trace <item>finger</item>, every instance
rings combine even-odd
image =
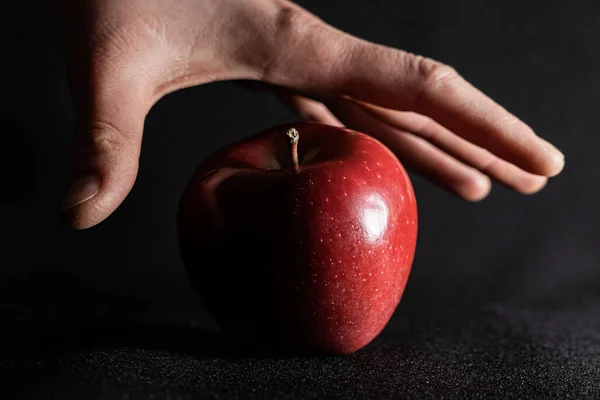
[[[344,126],[328,109],[325,105],[317,101],[301,96],[296,95],[284,90],[276,92],[277,97],[294,112],[295,112],[303,118],[310,121],[314,121],[333,126],[342,127]]]
[[[408,166],[418,169],[422,174],[436,181],[464,198],[475,201],[484,198],[490,190],[490,184],[488,179],[480,177],[476,172],[468,168],[442,153],[422,140],[413,137],[405,130],[400,130],[393,135],[399,135],[398,143],[393,149]],[[345,126],[323,103],[297,95],[285,90],[276,90],[276,94],[283,102],[305,119],[336,126]],[[375,116],[366,112],[362,115],[349,109],[340,113],[359,130],[370,124],[380,125]],[[340,98],[338,107],[345,108],[350,108],[353,103],[349,106],[343,104],[346,100]],[[377,135],[382,138],[380,130]],[[375,119],[369,121],[369,117]]]
[[[488,150],[499,157],[533,174],[551,176],[558,174],[564,166],[564,157],[556,148],[536,135],[531,128],[462,78],[454,69],[433,60],[362,40],[342,32],[322,22],[308,13],[298,12],[280,44],[282,49],[278,55],[265,69],[264,78],[268,82],[299,90],[310,96],[329,98],[347,95],[371,103],[398,110],[413,111],[428,116],[469,141]]]
[[[466,200],[477,201],[484,199],[489,193],[491,188],[491,183],[489,178],[476,169],[468,166],[452,157],[425,140],[406,131],[395,128],[380,121],[353,103],[333,101],[327,104],[332,112],[348,127],[368,134],[378,139],[395,153],[403,164],[416,171]]]
[[[413,112],[403,112],[386,109],[363,102],[359,102],[348,99],[342,99],[341,102],[351,102],[356,105],[375,118],[398,129],[411,132],[421,137],[461,161],[478,169],[496,181],[518,192],[525,194],[535,193],[542,189],[547,183],[547,177],[532,174],[524,171],[513,164],[507,162],[493,155],[489,151],[477,146],[454,134],[444,127],[429,118]]]
[[[71,226],[77,229],[84,229],[92,227],[107,218],[122,202],[131,190],[137,175],[144,120],[151,106],[152,96],[150,85],[144,76],[137,74],[135,66],[124,66],[116,71],[115,65],[98,64],[95,68],[96,72],[93,76],[72,78],[77,108],[77,119],[69,187],[62,203],[61,210]]]

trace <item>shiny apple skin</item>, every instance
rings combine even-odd
[[[347,129],[307,122],[278,126],[223,148],[204,161],[195,172],[182,193],[177,218],[179,246],[184,266],[208,311],[224,331],[269,344],[286,351],[313,351],[332,354],[353,353],[370,343],[385,327],[399,303],[411,271],[417,240],[417,204],[410,179],[400,162],[384,145],[367,135]],[[300,132],[298,151],[301,164],[299,172],[293,172],[290,145],[285,133],[292,126]]]

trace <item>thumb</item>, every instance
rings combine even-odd
[[[151,106],[151,94],[149,82],[141,76],[131,72],[139,69],[128,67],[121,67],[117,73],[114,67],[95,66],[93,77],[72,82],[76,105],[77,119],[69,186],[62,203],[61,211],[70,225],[77,230],[89,228],[103,221],[121,204],[130,191],[137,177],[140,150],[145,118]]]

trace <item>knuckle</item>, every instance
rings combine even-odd
[[[448,92],[453,91],[456,86],[456,81],[460,80],[461,76],[454,68],[450,66],[426,57],[412,55],[412,70],[416,72],[419,89],[417,94],[416,101],[428,96],[433,93]]]
[[[418,57],[417,64],[417,69],[423,80],[427,85],[434,85],[432,86],[442,85],[459,77],[458,72],[450,66],[425,57]]]
[[[482,159],[478,168],[482,173],[489,175],[494,174],[495,171],[498,164],[499,159],[491,154],[492,153],[488,153],[489,155]],[[487,150],[483,150],[486,151],[487,153]]]
[[[421,123],[415,127],[414,132],[423,138],[429,141],[436,141],[440,136],[439,132],[436,128],[434,121],[428,117],[423,116]]]
[[[111,124],[106,122],[94,122],[90,128],[89,134],[90,138],[90,144],[96,152],[103,154],[108,153],[112,153],[116,150],[123,148],[123,138],[119,131]]]
[[[425,58],[419,63],[419,72],[423,78],[424,83],[426,88],[431,89],[438,89],[446,87],[453,81],[461,77],[456,70],[448,65],[444,64]]]
[[[308,55],[315,53],[315,49],[311,47],[314,42],[313,40],[308,40],[310,36],[315,34],[323,24],[317,17],[303,10],[290,5],[283,5],[278,11],[272,20],[270,31],[266,36],[266,45],[262,47],[269,50],[263,56],[260,68],[261,76],[262,80],[270,82],[273,76],[277,75],[284,65],[287,68],[294,68],[293,61],[289,58],[299,54]],[[290,53],[289,49],[295,49]]]
[[[280,7],[275,17],[275,30],[277,34],[284,34],[297,33],[299,27],[298,20],[305,17],[305,13],[301,12],[297,8],[287,5]]]
[[[407,65],[411,75],[414,77],[413,81],[415,85],[414,95],[412,103],[415,108],[420,109],[425,108],[422,112],[427,113],[426,108],[430,106],[429,98],[433,95],[451,95],[451,93],[456,87],[456,83],[461,77],[457,71],[450,66],[429,58],[418,55],[407,53],[408,60]]]
[[[120,164],[125,158],[135,160],[135,148],[117,128],[108,122],[96,121],[89,126],[87,133],[83,135],[78,146],[78,150],[76,155],[79,161],[85,163],[92,163],[98,167],[109,165],[113,165]]]

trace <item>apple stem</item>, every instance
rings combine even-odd
[[[300,172],[300,168],[298,158],[298,152],[297,147],[298,149],[299,133],[295,128],[290,128],[286,133],[289,139],[291,145],[292,157],[292,165],[293,169],[296,173]]]

